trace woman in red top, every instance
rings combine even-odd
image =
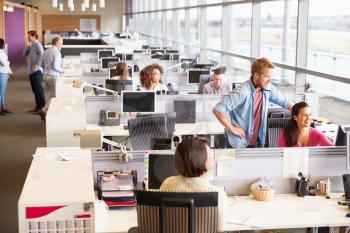
[[[288,122],[287,125],[281,133],[280,135],[279,146],[282,147],[301,147],[324,146],[335,146],[330,141],[325,134],[309,126],[312,121],[311,115],[311,111],[307,103],[303,102],[299,102],[293,106],[292,111],[291,118]]]

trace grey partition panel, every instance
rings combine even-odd
[[[228,195],[246,195],[250,193],[250,185],[255,182],[262,176],[266,176],[274,182],[277,193],[289,193],[294,192],[296,178],[282,178],[282,159],[283,148],[264,148],[262,149],[244,149],[236,150],[236,155],[234,169],[232,172],[232,176],[223,178],[219,177],[215,177],[211,182],[215,185],[223,187]],[[310,148],[309,155],[309,173],[311,177],[311,185],[320,180],[325,180],[328,176],[332,183],[332,192],[343,192],[342,175],[349,172],[346,168],[346,147],[322,147],[317,148]],[[94,174],[97,169],[109,169],[116,167],[117,162],[115,153],[107,152],[93,152],[94,170]],[[127,166],[129,169],[138,169],[138,180],[143,181],[144,162],[142,153],[130,152],[136,154]],[[150,153],[175,153],[172,151],[147,151]],[[117,165],[124,168],[126,165]]]
[[[121,105],[119,97],[115,96],[87,96],[85,100],[86,102],[87,123],[90,124],[97,124],[99,120],[99,116],[100,110],[121,112]]]

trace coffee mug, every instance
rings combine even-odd
[[[102,200],[95,200],[94,204],[95,216],[97,218],[102,218],[106,217],[109,209],[107,204]]]
[[[324,195],[326,194],[327,186],[327,180],[322,180],[316,183],[316,187],[319,191],[319,194]]]

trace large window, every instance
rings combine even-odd
[[[216,6],[214,7],[208,7],[207,10],[207,43],[208,47],[215,49],[221,49],[221,35],[222,15],[222,7],[220,6]]]
[[[176,40],[182,42],[184,42],[185,30],[185,10],[179,10],[175,13],[177,13],[177,36]]]
[[[173,33],[172,35],[173,29],[173,12],[169,10],[170,11],[166,11],[166,36],[167,34],[166,38],[168,39],[172,39]]]
[[[251,24],[252,4],[236,4],[229,6],[231,18],[229,22],[232,22],[232,28],[228,30],[230,31],[229,40],[229,51],[236,53],[245,55],[249,56],[251,52]]]
[[[260,55],[268,58],[274,61],[288,64],[295,65],[296,51],[296,40],[297,18],[297,8],[298,0],[285,0],[281,1],[261,2],[261,34]]]
[[[198,8],[193,8],[189,10],[190,20],[190,44],[193,45],[199,45],[199,12]]]
[[[308,51],[308,68],[334,74],[350,76],[350,7],[348,7],[349,1],[347,0],[334,0],[330,1],[322,0],[310,0],[309,13],[309,28]]]

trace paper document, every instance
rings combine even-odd
[[[309,153],[309,149],[307,148],[285,148],[283,154],[283,178],[296,178],[299,172],[300,172],[305,176],[309,175],[308,174],[308,167]]]

